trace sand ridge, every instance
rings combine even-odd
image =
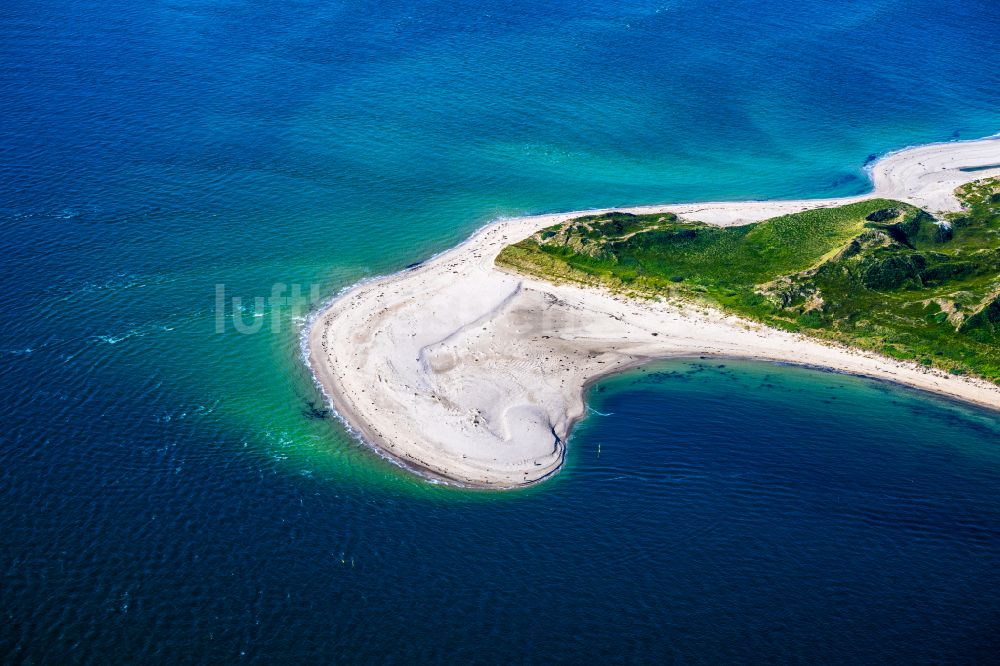
[[[389,457],[428,476],[473,487],[510,488],[538,482],[560,469],[572,424],[583,415],[585,386],[599,377],[656,358],[706,356],[750,358],[815,366],[891,381],[1000,409],[1000,386],[983,381],[957,377],[918,366],[764,327],[697,305],[633,299],[591,288],[549,283],[502,271],[493,262],[504,247],[563,220],[598,211],[578,211],[502,220],[482,228],[462,244],[406,271],[353,286],[327,305],[311,321],[303,336],[308,362],[332,407],[362,439]],[[937,213],[960,209],[953,190],[963,183],[1000,174],[1000,168],[969,171],[963,169],[1000,163],[1000,136],[980,140],[927,145],[892,153],[870,166],[874,192],[858,197],[813,200],[699,203],[614,209],[637,213],[672,212],[689,219],[720,225],[743,224],[793,212],[878,197],[903,200]]]

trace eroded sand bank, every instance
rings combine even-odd
[[[762,327],[700,307],[634,300],[593,289],[547,283],[501,271],[493,260],[505,246],[584,211],[504,220],[483,228],[464,243],[411,270],[354,286],[318,313],[305,333],[309,364],[333,407],[364,440],[398,461],[425,474],[472,486],[507,488],[536,482],[555,472],[564,460],[565,442],[573,423],[584,414],[584,386],[598,377],[654,358],[707,355],[771,360],[822,367],[891,381],[1000,409],[1000,387]],[[1000,164],[1000,136],[976,141],[928,145],[887,155],[870,169],[875,191],[862,197],[794,201],[730,202],[637,207],[625,210],[636,213],[669,212],[713,224],[736,225],[802,210],[877,197],[901,199],[936,213],[959,209],[952,191],[964,182],[1000,174],[1000,168],[963,172],[964,168]]]

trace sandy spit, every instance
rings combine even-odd
[[[309,365],[333,408],[360,437],[383,454],[428,477],[474,487],[511,488],[537,482],[555,473],[563,463],[567,438],[574,422],[584,414],[584,388],[597,378],[656,358],[705,356],[758,359],[814,366],[889,381],[1000,409],[1000,386],[956,376],[760,326],[702,307],[632,299],[595,289],[553,284],[504,272],[493,261],[504,247],[558,222],[597,210],[506,219],[484,227],[460,245],[412,269],[361,284],[345,291],[314,317],[304,336]],[[636,213],[669,212],[711,224],[736,225],[812,208],[840,205],[873,197],[896,198],[935,212],[958,211],[953,189],[971,180],[1000,175],[1000,168],[966,172],[965,168],[1000,164],[1000,136],[974,141],[926,145],[889,154],[871,166],[873,193],[859,197],[792,201],[727,202],[635,207],[626,211]]]

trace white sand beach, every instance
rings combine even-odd
[[[583,415],[586,384],[604,375],[656,358],[705,356],[758,359],[815,366],[889,381],[1000,409],[1000,386],[983,381],[964,378],[760,326],[693,304],[680,305],[633,299],[591,288],[544,282],[501,271],[493,262],[500,250],[540,229],[594,210],[508,219],[486,226],[460,245],[412,269],[354,286],[325,307],[312,321],[305,334],[309,363],[332,406],[363,440],[404,465],[429,476],[469,486],[507,488],[538,482],[560,469],[572,424]],[[872,165],[873,193],[860,197],[816,200],[704,203],[615,209],[636,213],[673,212],[687,219],[722,225],[742,224],[792,212],[878,197],[900,199],[936,213],[960,209],[953,190],[963,183],[1000,174],[1000,167],[967,172],[962,169],[1000,164],[1000,136],[981,140],[928,145],[893,153]]]

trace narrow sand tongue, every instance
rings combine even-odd
[[[588,381],[652,357],[713,355],[756,358],[824,367],[893,381],[1000,408],[1000,388],[992,384],[948,376],[919,367],[764,328],[697,307],[677,308],[661,302],[628,300],[598,290],[546,283],[501,272],[492,262],[502,248],[540,229],[583,214],[577,212],[501,221],[479,231],[465,243],[413,269],[351,289],[318,316],[307,334],[311,366],[334,407],[368,442],[404,463],[465,484],[499,487],[523,485],[544,478],[559,468],[570,427],[584,412],[582,393]],[[926,146],[889,155],[870,169],[877,190],[868,196],[843,199],[693,204],[634,208],[635,213],[674,212],[696,220],[725,225],[749,222],[816,207],[839,205],[876,196],[900,199],[937,212],[959,208],[952,192],[960,183],[1000,174],[1000,168],[962,172],[970,166],[1000,164],[1000,140],[995,139]]]

